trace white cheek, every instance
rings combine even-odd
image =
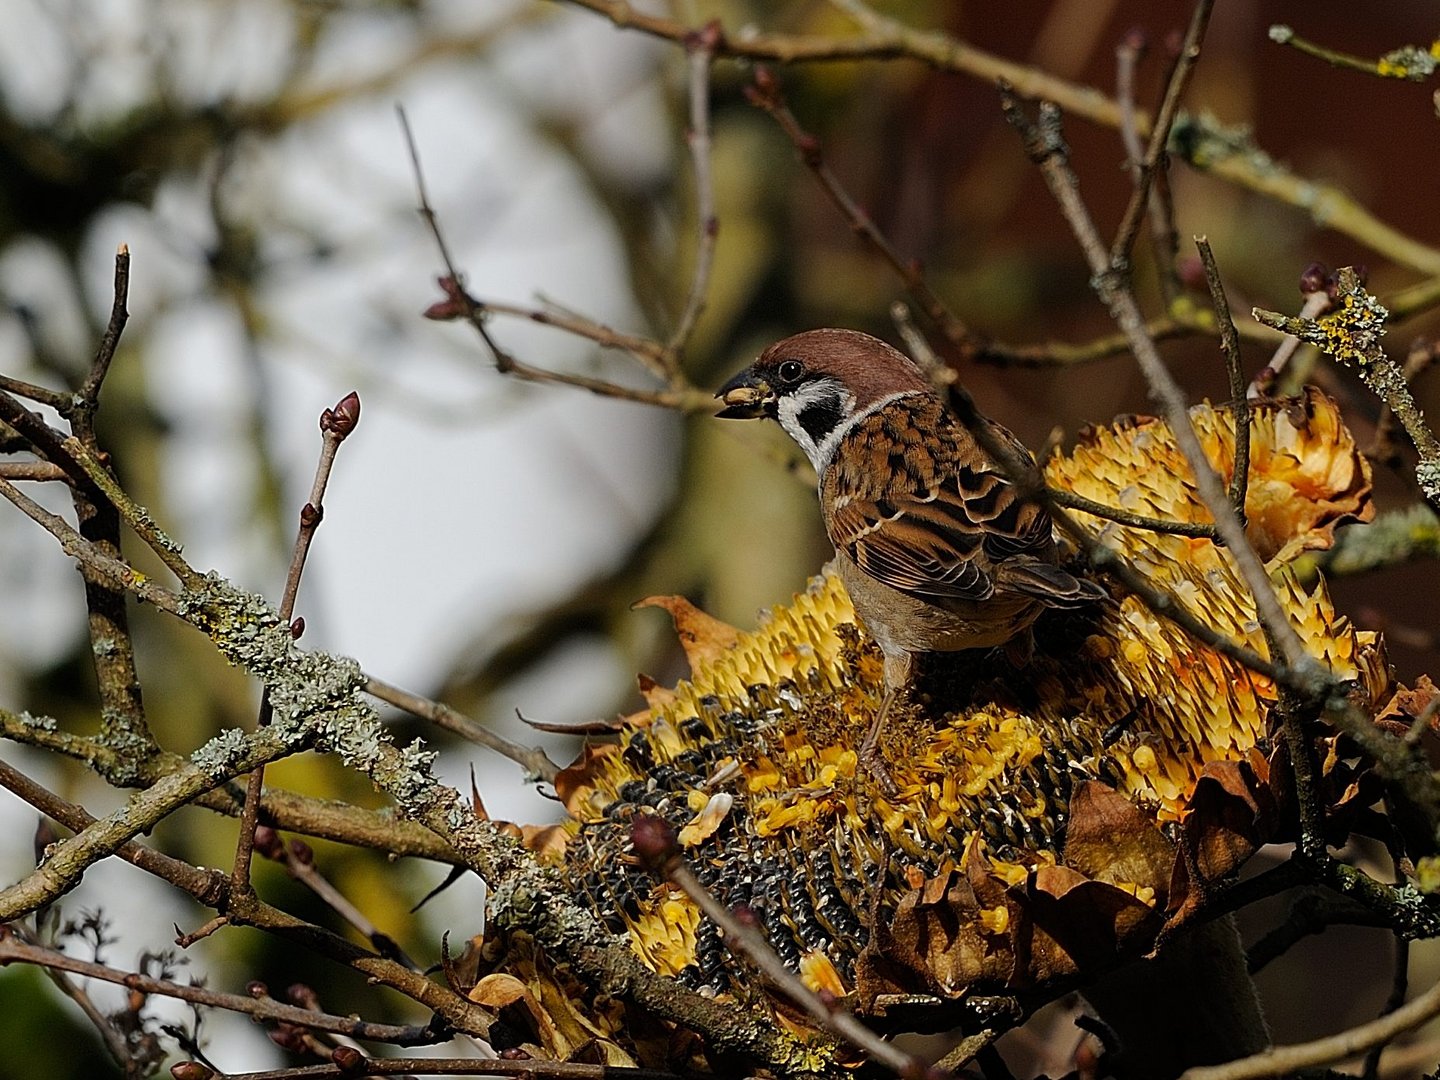
[[[810,435],[799,422],[798,416],[806,402],[795,395],[781,397],[777,405],[777,418],[781,426],[802,450],[818,472],[823,470],[824,462],[821,450]]]

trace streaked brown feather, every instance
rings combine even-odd
[[[1041,506],[1024,500],[939,398],[927,393],[908,396],[881,407],[851,430],[822,482],[822,504],[831,508],[826,524],[831,541],[869,575],[887,586],[931,602],[987,600],[1000,587],[1028,595],[1048,605],[1062,606],[1094,600],[1096,591],[1053,565],[1055,556],[1050,517]],[[998,424],[994,429],[1023,453],[1025,448]]]

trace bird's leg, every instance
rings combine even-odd
[[[913,663],[911,655],[905,652],[892,653],[887,651],[884,656],[884,695],[870,727],[857,752],[859,764],[867,770],[883,794],[891,799],[900,792],[879,751],[879,739],[889,713],[896,701],[909,686]]]

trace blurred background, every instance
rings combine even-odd
[[[361,427],[343,448],[299,601],[309,646],[356,656],[369,673],[448,703],[567,762],[578,743],[528,731],[515,714],[555,724],[603,719],[638,708],[637,672],[669,682],[684,671],[662,612],[628,610],[647,594],[682,593],[739,626],[800,588],[828,554],[803,468],[781,432],[503,378],[469,327],[422,320],[444,268],[423,223],[396,106],[407,112],[435,208],[470,292],[481,299],[568,308],[616,328],[665,339],[690,289],[696,230],[684,51],[561,3],[428,0],[340,4],[256,0],[9,0],[0,48],[0,373],[61,389],[86,371],[108,317],[116,245],[131,248],[130,323],[104,394],[99,433],[127,487],[184,546],[192,564],[277,598],[319,445],[318,414],[354,388],[364,401]],[[984,82],[901,61],[794,65],[778,72],[794,113],[822,142],[826,161],[904,256],[921,258],[936,290],[977,335],[1010,345],[1088,341],[1112,331],[1069,232]],[[1360,56],[1430,41],[1434,6],[1414,0],[1355,8],[1278,1],[1219,5],[1186,104],[1238,128],[1300,177],[1341,187],[1384,222],[1424,244],[1440,245],[1440,138],[1432,87],[1341,71],[1268,40],[1272,22]],[[857,327],[897,340],[888,312],[902,285],[835,212],[775,122],[743,100],[748,66],[723,60],[714,66],[711,132],[719,237],[708,305],[682,358],[689,381],[711,387],[777,337],[821,324]],[[50,539],[17,513],[0,511],[0,701],[90,733],[97,725],[80,578]],[[1113,94],[1116,44],[1134,26],[1149,38],[1136,96],[1153,107],[1190,5],[1129,0],[1073,0],[1005,6],[898,0],[884,13]],[[1382,298],[1423,278],[1296,208],[1179,162],[1171,175],[1184,257],[1195,233],[1209,234],[1235,308],[1299,309],[1298,278],[1308,263],[1365,264]],[[165,747],[185,753],[225,726],[253,724],[258,693],[195,635],[145,609],[134,622],[149,717]],[[1130,358],[1120,355],[1088,365],[1035,370],[972,365],[961,373],[982,405],[1035,448],[1148,405]],[[323,870],[384,930],[430,961],[442,932],[475,933],[481,886],[462,880],[415,918],[406,913],[444,871],[316,844]],[[1347,994],[1314,993],[1303,947],[1263,975],[1280,1039],[1311,1037],[1373,1015],[1388,992],[1389,945],[1380,933],[1332,930],[1324,941],[1332,976],[1337,934],[1351,940]],[[63,904],[68,917],[102,908],[115,938],[103,958],[126,967],[204,916],[130,867],[101,864]],[[1402,680],[1436,669],[1434,564],[1419,562],[1333,584],[1342,606],[1363,624],[1385,626]],[[93,1076],[110,1066],[77,1012],[29,969],[0,972],[0,1041],[65,1023],[78,1034],[28,1042],[33,1061],[0,1063],[0,1075]],[[245,931],[228,931],[195,948],[189,971],[231,991],[253,978],[320,985],[327,1010],[383,1015],[394,1000]],[[510,821],[552,821],[555,807],[510,765],[399,718],[396,732],[440,745],[442,777],[464,789],[473,763],[489,811]],[[490,332],[526,363],[645,387],[648,378],[625,358],[531,321],[495,316]],[[855,24],[828,2],[678,3],[654,7],[689,24],[849,36]],[[1130,191],[1118,132],[1075,118],[1066,127],[1083,190],[1103,230],[1113,233]],[[194,808],[162,826],[156,842],[198,864],[226,864],[235,825]],[[98,814],[124,799],[82,771],[7,744],[0,755]],[[202,1030],[219,1065],[254,1068],[286,1060],[249,1022],[212,1017]],[[1216,343],[1197,337],[1165,343],[1165,356],[1194,398],[1227,396]],[[333,764],[306,756],[270,770],[268,782],[373,805],[377,798]],[[13,882],[33,866],[33,813],[0,797],[0,876]],[[1363,443],[1371,437],[1378,405],[1350,376],[1323,364],[1299,369],[1338,396]],[[261,894],[318,921],[330,917],[281,872],[258,866]],[[1416,501],[1406,477],[1376,470],[1382,510]],[[1425,314],[1391,331],[1394,356],[1436,328]],[[1155,273],[1142,255],[1136,278],[1153,305]],[[1259,371],[1270,350],[1247,346],[1247,372]],[[40,491],[48,507],[65,510],[64,492]]]

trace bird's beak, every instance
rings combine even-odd
[[[774,417],[776,397],[770,386],[751,369],[746,369],[735,376],[719,389],[716,396],[725,406],[716,414],[718,418],[739,419]]]

